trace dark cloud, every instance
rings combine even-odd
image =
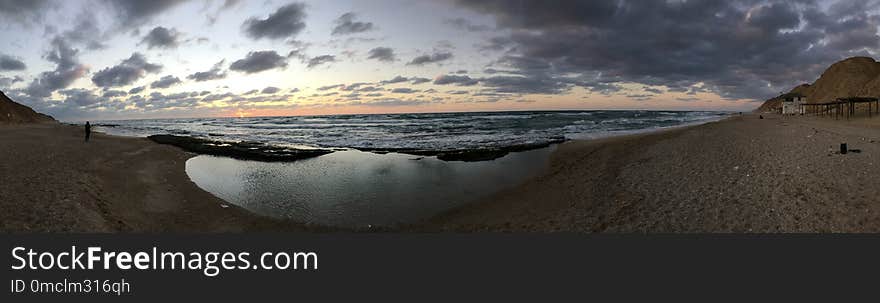
[[[102,0],[107,3],[117,15],[117,18],[122,26],[127,28],[142,25],[160,13],[166,10],[188,1],[189,0],[158,0],[142,1],[120,0]]]
[[[211,94],[203,97],[201,101],[205,102],[221,101],[235,96],[234,94],[227,92],[228,93],[220,94]]]
[[[26,69],[26,64],[22,61],[17,58],[6,55],[0,54],[0,71],[15,71],[22,70]]]
[[[512,74],[516,73],[516,71],[506,70],[500,70],[493,68],[487,68],[483,70],[483,73],[488,74]]]
[[[438,52],[433,54],[417,56],[408,63],[408,65],[423,65],[431,63],[436,63],[444,61],[452,58],[453,54],[449,52]]]
[[[280,88],[271,86],[264,88],[261,92],[261,94],[274,94],[280,91]]]
[[[259,91],[258,89],[255,89],[248,91],[242,94],[243,95],[252,95],[258,93]]]
[[[404,82],[409,81],[409,79],[405,77],[399,75],[394,78],[387,80],[380,81],[380,83],[384,85],[387,84],[391,84]]]
[[[104,98],[112,98],[126,96],[129,94],[125,91],[119,90],[108,90],[104,92],[102,96]]]
[[[430,101],[418,99],[406,99],[388,98],[385,99],[380,99],[371,101],[363,102],[352,103],[352,105],[378,106],[406,106],[423,105],[433,103]]]
[[[202,72],[197,72],[189,75],[185,78],[199,82],[221,79],[226,78],[227,74],[223,69],[223,65],[225,64],[225,60],[221,60],[221,61],[215,64],[210,70]]]
[[[356,92],[353,92],[353,93],[342,95],[339,96],[342,98],[338,99],[337,100],[337,101],[346,100],[360,100],[361,98],[361,94]]]
[[[170,75],[167,75],[162,77],[158,80],[151,83],[150,87],[153,88],[168,88],[174,85],[176,85],[182,83],[182,82],[178,77]]]
[[[84,107],[94,105],[100,102],[101,100],[93,91],[85,89],[68,89],[60,91],[60,94],[65,96],[64,102],[71,106],[77,106]]]
[[[488,39],[485,43],[478,44],[479,49],[483,51],[501,51],[506,50],[514,46],[514,41],[508,37],[502,36],[497,36]]]
[[[231,70],[243,72],[250,74],[251,73],[256,73],[276,68],[283,68],[287,66],[287,59],[284,57],[279,55],[274,51],[254,51],[247,54],[245,58],[236,61],[231,64],[229,68]]]
[[[42,17],[51,2],[48,0],[0,0],[0,16],[5,20],[3,21],[9,20],[17,22],[26,22],[35,21]]]
[[[410,88],[395,88],[391,90],[392,93],[407,94],[415,93],[419,92],[418,90],[414,90]]]
[[[350,83],[352,84],[345,85],[339,89],[346,91],[354,91],[359,90],[359,88],[365,85],[369,85],[371,83],[360,82],[356,82],[358,83]]]
[[[220,9],[223,10],[229,9],[234,7],[240,3],[242,1],[240,0],[224,0],[224,2]]]
[[[201,100],[200,98],[191,97],[191,92],[184,92],[167,95],[158,92],[154,92],[150,94],[149,98],[138,104],[138,107],[153,110],[173,108],[189,108],[196,107]]]
[[[308,57],[307,56],[304,49],[296,49],[291,51],[290,51],[287,56],[289,58],[294,58],[298,59],[303,62],[307,62]]]
[[[574,85],[601,92],[612,92],[622,83],[638,83],[653,86],[666,86],[670,89],[686,89],[700,83],[708,90],[727,98],[765,98],[804,82],[811,82],[830,64],[843,58],[878,50],[880,18],[874,10],[878,5],[876,1],[840,1],[825,3],[814,1],[759,1],[755,0],[719,1],[563,1],[548,5],[540,1],[460,0],[459,5],[494,17],[498,28],[509,33],[495,38],[484,48],[507,51],[495,66],[510,70],[522,78],[497,78],[483,83],[496,84],[504,91],[522,91],[506,84],[517,82],[529,85],[532,92],[566,92],[566,87]],[[534,85],[547,85],[541,89]]]
[[[319,91],[325,91],[333,89],[341,88],[345,86],[344,84],[338,84],[334,85],[331,85],[319,87],[316,89]]]
[[[163,67],[158,64],[149,63],[141,53],[133,53],[129,58],[124,60],[118,65],[103,69],[94,74],[91,81],[97,86],[106,88],[111,87],[124,86],[129,85],[142,78],[149,73],[158,73]]]
[[[572,85],[549,78],[537,77],[509,76],[492,76],[494,77],[482,78],[480,81],[484,87],[492,88],[495,92],[502,93],[535,94],[558,94],[567,91]]]
[[[492,28],[486,25],[475,24],[468,20],[463,18],[456,18],[452,19],[448,19],[443,22],[450,25],[456,28],[462,30],[473,32],[480,32],[487,31]]]
[[[142,92],[146,89],[146,86],[138,86],[140,87],[135,87],[129,90],[128,93],[131,94],[138,94]]]
[[[212,14],[208,14],[206,17],[209,25],[214,25],[216,22],[220,14],[221,13],[227,10],[231,9],[236,6],[242,1],[240,0],[225,0],[221,6]]]
[[[14,76],[16,77],[0,77],[0,88],[7,88],[12,85],[18,82],[23,82],[24,80],[23,78],[19,76]]]
[[[441,85],[454,84],[462,86],[467,86],[476,85],[479,81],[470,77],[466,75],[462,76],[454,75],[442,75],[438,77],[433,81],[434,84]]]
[[[647,94],[629,94],[625,96],[628,98],[633,99],[637,101],[643,101],[652,99],[654,96],[655,95]]]
[[[375,59],[381,61],[387,62],[391,62],[396,61],[396,56],[393,49],[386,47],[377,47],[372,49],[368,53],[368,59]]]
[[[320,65],[328,63],[335,62],[336,60],[335,56],[331,55],[322,55],[320,56],[314,57],[308,60],[307,66],[308,68],[312,68]]]
[[[176,48],[180,44],[179,40],[180,33],[171,27],[171,29],[160,26],[152,29],[141,41],[142,44],[147,44],[148,48]]]
[[[354,20],[356,16],[353,12],[349,12],[342,15],[334,22],[336,25],[332,31],[332,35],[343,35],[359,33],[369,31],[373,28],[373,22],[359,22]]]
[[[654,88],[646,87],[643,90],[646,92],[657,94],[662,94],[663,92],[663,90]]]
[[[271,39],[281,39],[293,37],[302,31],[306,26],[304,21],[306,16],[304,3],[291,3],[280,8],[265,19],[251,18],[244,22],[243,27],[246,35],[254,39],[266,38]]]
[[[84,76],[88,70],[86,66],[79,63],[78,54],[78,50],[71,47],[67,41],[60,37],[56,37],[50,42],[51,48],[44,58],[56,64],[55,70],[40,73],[28,86],[26,91],[29,96],[35,98],[45,98],[50,96],[54,91],[68,87],[76,80]]]
[[[372,86],[362,86],[364,87],[360,87],[356,90],[359,92],[371,92],[380,91],[384,90],[380,87]]]
[[[105,49],[107,47],[103,42],[105,39],[104,34],[98,26],[97,19],[93,13],[89,12],[85,12],[77,17],[76,23],[72,29],[63,32],[61,35],[66,40],[72,43],[83,45],[86,49],[93,50]]]
[[[414,77],[410,79],[412,84],[417,85],[415,84],[420,84],[425,83],[433,81],[432,80],[428,78]]]

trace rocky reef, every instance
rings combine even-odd
[[[335,151],[328,149],[294,149],[283,147],[273,146],[258,142],[233,142],[219,141],[185,136],[169,135],[154,135],[147,137],[154,142],[176,146],[190,152],[201,154],[230,157],[243,160],[250,160],[272,162],[283,162],[294,161],[328,154]],[[566,138],[560,137],[543,143],[525,144],[500,147],[492,147],[473,149],[449,150],[428,150],[401,148],[354,148],[360,151],[380,154],[397,153],[421,156],[434,156],[443,161],[454,161],[473,162],[494,160],[503,157],[512,152],[518,152],[542,148],[555,144],[564,142]]]
[[[224,156],[242,160],[250,160],[270,162],[287,162],[310,158],[332,153],[332,150],[320,149],[294,149],[268,145],[257,142],[229,142],[210,140],[183,136],[169,135],[152,135],[147,138],[157,143],[172,145],[194,153],[219,156]]]
[[[450,150],[439,151],[431,150],[384,148],[369,149],[367,148],[357,148],[361,151],[377,153],[382,154],[390,152],[423,156],[436,156],[439,160],[448,161],[458,161],[469,162],[488,161],[500,158],[512,152],[518,152],[542,148],[555,144],[563,142],[567,140],[563,137],[559,137],[543,143],[524,144],[500,147],[493,147],[472,149]]]

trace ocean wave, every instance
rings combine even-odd
[[[229,140],[250,141],[281,145],[291,145],[317,148],[392,149],[407,149],[437,151],[488,148],[502,148],[514,146],[540,145],[567,139],[575,139],[599,137],[615,134],[644,131],[710,121],[728,115],[723,112],[699,111],[533,111],[529,112],[397,114],[279,117],[170,119],[103,121],[116,126],[103,130],[112,134],[142,137],[159,134],[185,134],[189,136]]]

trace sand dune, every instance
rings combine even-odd
[[[852,97],[880,97],[880,63],[869,57],[852,57],[835,63],[828,67],[814,83],[808,84],[802,84],[792,89],[789,93],[796,93],[806,96],[809,103],[826,103],[835,101],[839,98]],[[755,112],[772,112],[780,109],[782,105],[782,98],[785,94],[766,100]]]

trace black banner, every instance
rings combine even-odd
[[[217,234],[195,235],[36,235],[2,235],[4,276],[3,302],[78,301],[142,301],[169,300],[228,301],[282,299],[286,301],[369,301],[384,300],[414,302],[430,300],[459,301],[487,300],[568,301],[591,301],[598,298],[649,300],[660,298],[704,298],[708,300],[727,298],[827,299],[840,302],[874,293],[880,268],[880,236],[872,235],[585,235],[563,234]],[[87,252],[88,247],[99,248],[101,253],[143,253],[145,259],[155,252],[176,252],[205,256],[213,252],[248,253],[251,264],[243,269],[221,269],[212,277],[202,269],[117,268],[113,258],[109,269],[103,268],[103,259],[92,269],[58,269],[58,255],[63,252]],[[313,252],[316,260],[296,269],[254,268],[260,255],[272,252],[267,262],[274,268],[276,253]],[[38,267],[40,253],[47,252],[56,257],[53,270],[18,268],[32,249]],[[820,290],[841,289],[846,291],[825,293],[825,298]],[[88,252],[80,260],[86,267]],[[141,260],[142,265],[153,265],[152,261]],[[43,257],[43,265],[49,265],[49,257]],[[84,291],[86,284],[92,285],[89,292]]]

